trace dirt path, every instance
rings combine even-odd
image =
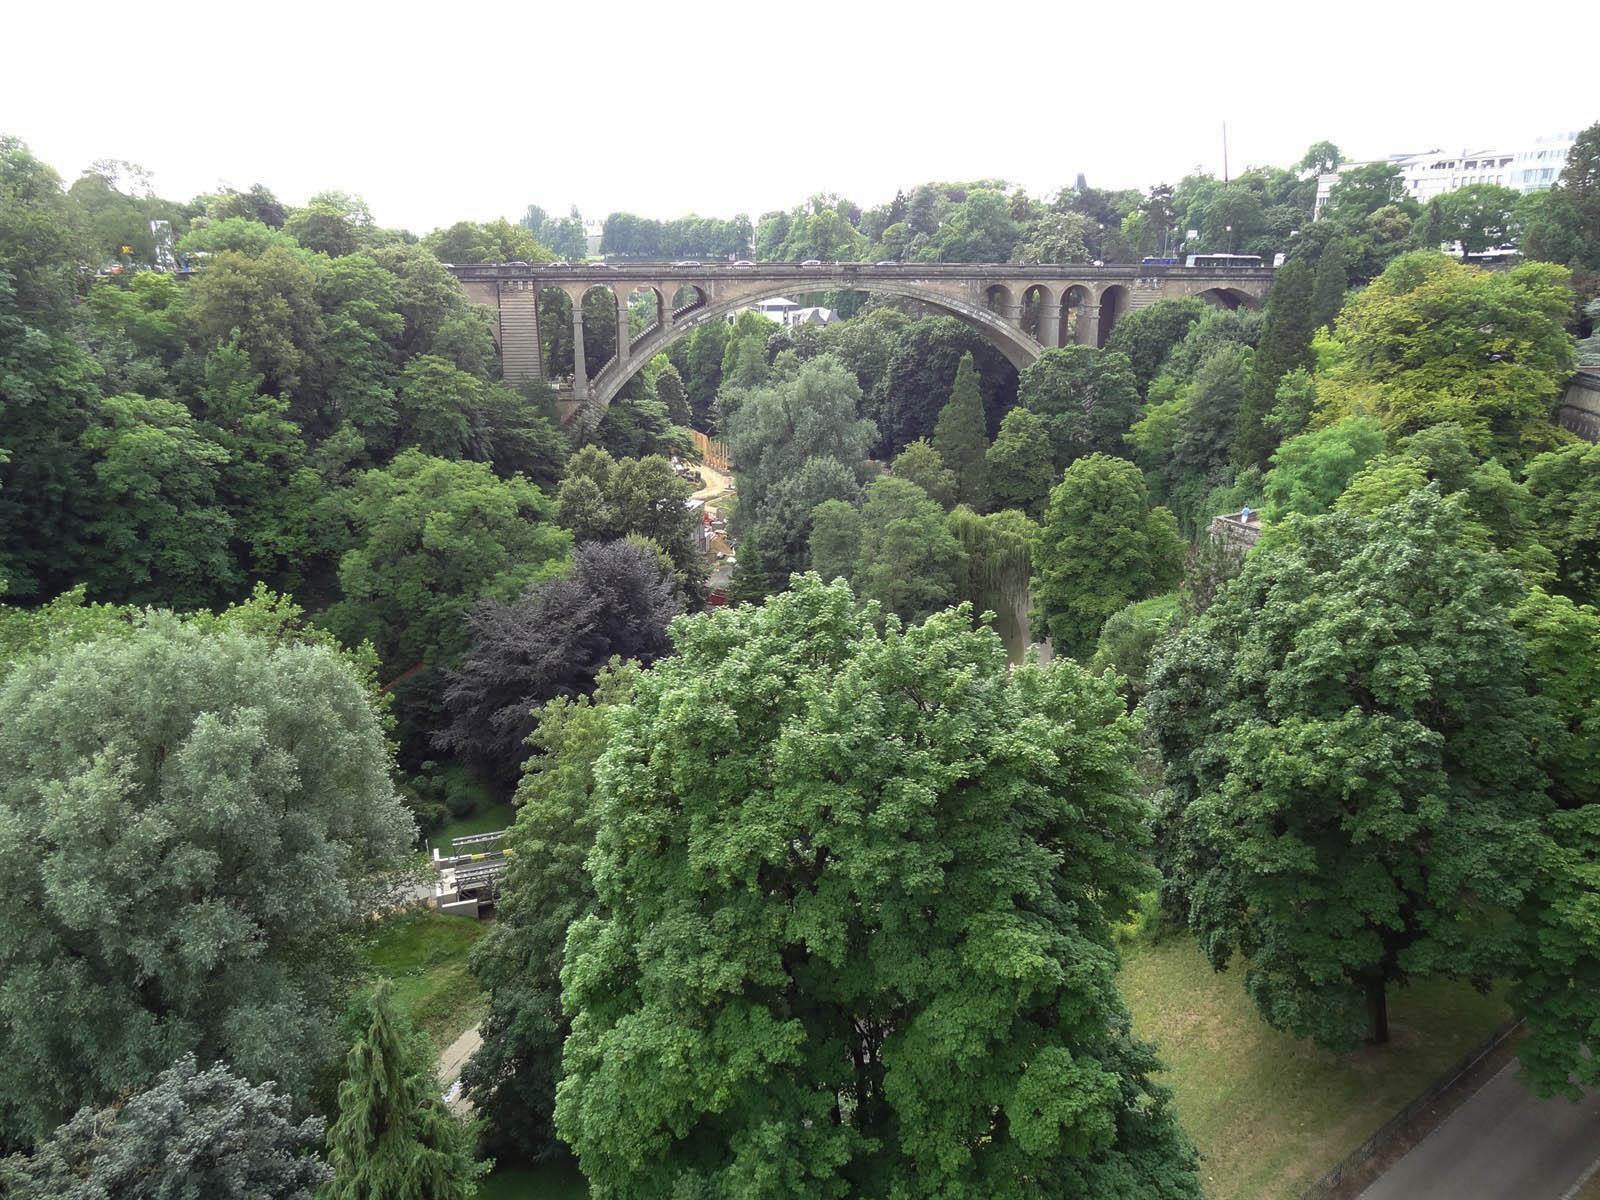
[[[464,1113],[471,1110],[471,1104],[461,1093],[458,1080],[467,1059],[481,1046],[482,1041],[479,1026],[474,1026],[463,1034],[440,1054],[438,1069],[439,1082],[445,1089],[444,1096],[450,1108],[457,1113]]]

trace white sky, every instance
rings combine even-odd
[[[1231,168],[1296,161],[1311,142],[1330,137],[1351,157],[1521,141],[1600,120],[1600,89],[1591,64],[1600,40],[1600,6],[1592,0],[1449,0],[1226,0],[1218,4],[1071,0],[1037,3],[852,0],[616,0],[355,4],[347,0],[134,4],[84,0],[0,0],[0,131],[20,135],[68,181],[98,157],[128,158],[152,170],[158,193],[180,200],[219,185],[263,182],[290,204],[330,187],[365,195],[378,222],[420,232],[460,219],[514,218],[532,201],[561,214],[573,202],[591,219],[620,208],[654,216],[759,214],[831,189],[869,207],[920,181],[999,176],[1046,194],[1085,173],[1093,185],[1147,187],[1200,165],[1221,173],[1221,122],[1229,122]]]

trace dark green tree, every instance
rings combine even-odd
[[[560,967],[570,924],[596,910],[594,887],[584,863],[593,846],[597,818],[595,766],[610,740],[609,708],[627,701],[634,673],[623,669],[604,672],[597,680],[593,697],[560,697],[538,707],[530,743],[536,751],[517,790],[518,816],[505,844],[511,850],[497,903],[496,921],[473,948],[470,969],[489,995],[489,1010],[480,1028],[482,1043],[462,1073],[463,1086],[477,1109],[488,1119],[490,1138],[534,1162],[560,1152],[553,1125],[556,1086],[561,1077],[561,1049],[571,1025],[562,1009]]]
[[[1174,803],[1161,857],[1169,895],[1219,971],[1240,955],[1247,989],[1268,1023],[1335,1048],[1388,1039],[1387,989],[1413,980],[1446,975],[1486,985],[1517,962],[1519,929],[1505,918],[1525,901],[1548,803],[1534,748],[1554,726],[1524,682],[1525,651],[1508,614],[1522,587],[1516,574],[1479,545],[1456,506],[1425,490],[1372,517],[1335,514],[1294,523],[1288,536],[1257,548],[1213,605],[1179,636],[1157,665],[1145,706],[1164,761]]]
[[[640,677],[596,771],[597,832],[589,863],[601,913],[578,921],[567,934],[563,1000],[572,1016],[555,1118],[596,1190],[638,1197],[728,1190],[797,1198],[961,1193],[987,1197],[1199,1196],[1194,1160],[1116,992],[1111,931],[1148,881],[1133,729],[1113,688],[1068,664],[1010,670],[1000,640],[961,610],[883,632],[845,586],[802,577],[795,592],[676,629],[679,653]]]
[[[338,1115],[328,1132],[328,1159],[334,1175],[326,1190],[326,1200],[469,1200],[476,1192],[476,1181],[491,1165],[474,1161],[472,1130],[450,1111],[441,1097],[429,1043],[410,1029],[390,999],[390,986],[385,980],[367,1000],[367,1025],[349,1050],[338,1092]]]
[[[986,414],[986,431],[996,429],[1014,394],[1015,373],[1008,362],[978,334],[951,317],[933,317],[913,322],[898,336],[868,413],[879,427],[879,455],[888,460],[908,443],[931,435],[963,355],[971,353],[977,368]]]
[[[1600,447],[1576,442],[1534,458],[1527,467],[1526,484],[1533,500],[1538,539],[1556,556],[1557,589],[1579,603],[1600,607]]]
[[[1239,467],[1264,466],[1276,442],[1265,420],[1275,403],[1278,386],[1285,374],[1297,369],[1309,369],[1315,364],[1311,341],[1316,328],[1313,273],[1303,260],[1292,260],[1278,270],[1268,297],[1261,338],[1249,372],[1239,410],[1233,450],[1234,461]]]
[[[997,510],[1017,509],[1036,521],[1041,517],[1050,488],[1056,477],[1053,452],[1044,422],[1032,411],[1019,407],[1006,414],[996,438],[986,454],[991,507]]]
[[[1172,515],[1164,508],[1149,508],[1146,484],[1136,465],[1125,460],[1095,453],[1074,463],[1051,492],[1033,559],[1035,578],[1034,601],[1058,654],[1087,659],[1106,619],[1132,601],[1172,589],[1182,574],[1183,545]]]
[[[1127,358],[1122,353],[1075,345],[1047,350],[1023,371],[1019,378],[1018,403],[1041,418],[1051,443],[1057,473],[1079,458],[1093,453],[1120,454],[1124,435],[1132,424],[1140,402],[1138,387]]]
[[[984,512],[989,502],[988,472],[985,456],[989,446],[985,413],[972,354],[964,354],[959,362],[949,401],[941,411],[934,427],[933,444],[944,464],[954,475],[954,501]]]
[[[1106,342],[1106,349],[1124,354],[1128,360],[1141,396],[1146,393],[1150,383],[1158,373],[1170,350],[1184,339],[1188,332],[1206,311],[1205,302],[1197,298],[1187,297],[1176,299],[1165,299],[1128,313],[1116,322]]]

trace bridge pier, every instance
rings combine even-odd
[[[1100,305],[1092,303],[1086,303],[1080,306],[1079,317],[1075,337],[1075,344],[1099,347],[1099,327]]]
[[[1059,328],[1062,311],[1062,306],[1059,300],[1053,300],[1042,294],[1037,329],[1037,339],[1047,349],[1059,347]]]
[[[589,394],[589,383],[585,358],[583,314],[583,303],[581,293],[572,303],[573,353],[574,376],[573,374],[574,399],[581,404],[587,401]]]
[[[617,315],[617,349],[616,356],[619,363],[625,367],[630,360],[631,348],[631,336],[629,314],[629,301],[631,294],[626,285],[619,285],[613,289]]]

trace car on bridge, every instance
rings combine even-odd
[[[812,259],[803,261],[798,265],[802,268],[817,268],[823,265],[820,260]]]
[[[731,264],[735,268],[751,267],[754,265],[750,260],[739,260]]]
[[[703,264],[697,260],[685,260],[676,262],[672,265],[675,267],[699,267]]]

